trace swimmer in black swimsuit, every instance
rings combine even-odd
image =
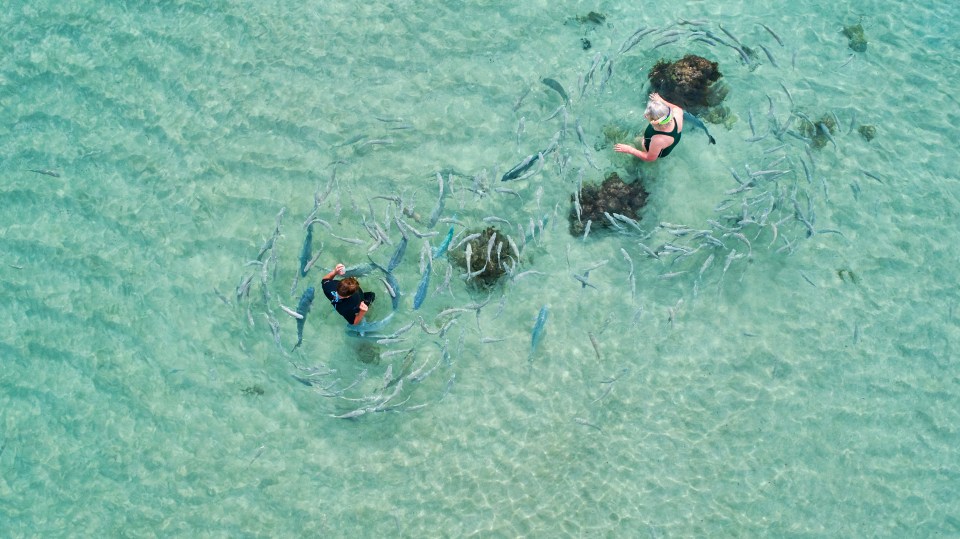
[[[622,153],[628,153],[644,161],[654,161],[661,157],[666,157],[680,141],[683,124],[683,111],[680,107],[666,101],[656,93],[652,93],[644,115],[650,122],[645,131],[641,143],[641,150],[627,144],[615,144],[614,151]]]

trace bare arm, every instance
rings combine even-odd
[[[360,309],[355,318],[353,322],[353,326],[359,324],[366,314],[368,310],[368,306],[365,302],[361,301],[359,309]]]
[[[658,100],[670,107],[672,109],[680,109],[682,113],[682,108],[674,104],[667,101],[661,96],[657,93],[653,93],[648,96],[652,99]]]
[[[649,147],[646,151],[638,149],[628,144],[616,144],[613,149],[617,152],[630,154],[646,162],[651,162],[657,160],[661,151],[669,145],[669,137],[654,135],[649,142]]]
[[[636,148],[627,144],[616,144],[613,149],[617,152],[630,154],[644,161],[649,162],[657,160],[661,151],[672,143],[668,137],[653,135],[646,150]],[[669,102],[664,99],[657,93],[651,93],[650,99],[659,101],[670,107],[671,113],[675,118],[683,115],[683,109],[676,105]],[[677,120],[679,126],[681,120]]]
[[[345,267],[342,263],[338,263],[332,270],[321,279],[323,281],[331,280],[336,275],[343,275],[345,272]]]
[[[657,156],[651,156],[650,152],[644,151],[627,144],[617,144],[613,147],[615,151],[621,153],[628,153],[644,161],[651,161],[656,160]]]

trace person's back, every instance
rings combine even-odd
[[[644,161],[654,161],[661,157],[669,155],[679,142],[683,128],[683,109],[666,101],[656,93],[650,95],[644,115],[650,122],[646,128],[643,137],[640,141],[641,150],[627,144],[615,144],[614,151],[622,153],[628,153]]]
[[[321,285],[324,295],[339,314],[351,325],[356,325],[362,320],[371,304],[375,298],[375,294],[371,292],[365,292],[360,288],[358,280],[354,277],[348,277],[342,280],[332,279],[337,274],[342,275],[346,272],[343,264],[337,264],[333,270],[321,279]]]
[[[672,130],[668,132],[660,131],[654,128],[654,124],[648,124],[643,135],[643,147],[648,148],[653,137],[657,135],[669,136],[673,139],[669,146],[664,148],[659,151],[658,158],[662,158],[669,155],[679,142],[682,134],[680,130],[681,128],[681,121],[674,121]]]

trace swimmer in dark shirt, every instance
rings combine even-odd
[[[331,303],[337,312],[351,325],[359,324],[368,311],[369,305],[375,300],[375,294],[371,292],[364,292],[360,289],[358,280],[352,276],[341,280],[332,279],[336,275],[343,275],[346,267],[342,264],[337,264],[334,269],[321,279],[322,290],[325,296]]]
[[[628,153],[644,161],[651,162],[668,155],[676,146],[680,140],[683,127],[683,110],[678,106],[666,101],[656,93],[650,95],[644,115],[650,122],[645,131],[642,140],[638,139],[641,144],[641,150],[627,144],[615,144],[614,151],[622,153]]]

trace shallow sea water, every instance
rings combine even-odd
[[[0,173],[0,536],[19,537],[944,537],[960,535],[960,377],[957,373],[957,172],[957,7],[949,3],[688,3],[683,7],[606,2],[444,3],[182,3],[11,2],[0,13]],[[511,221],[504,231],[525,242],[522,270],[539,271],[485,293],[470,290],[456,269],[448,290],[437,291],[450,263],[435,259],[426,302],[413,311],[424,241],[413,236],[395,272],[403,296],[383,335],[415,322],[401,343],[385,344],[346,335],[342,321],[318,297],[297,350],[295,321],[280,311],[337,262],[364,264],[372,241],[363,224],[377,221],[393,242],[369,253],[382,265],[400,242],[393,203],[372,197],[400,195],[418,216],[404,219],[436,245],[451,225],[427,223],[438,198],[438,170],[446,186],[442,216],[477,229],[489,215]],[[690,52],[718,60],[735,123],[709,126],[717,145],[687,126],[681,146],[665,161],[642,166],[612,152],[601,131],[609,124],[640,130],[648,69],[661,57],[675,59]],[[788,206],[776,239],[769,226],[682,259],[650,259],[638,245],[697,245],[656,225],[673,222],[704,230],[737,184],[728,170],[758,169],[782,154],[792,166],[777,195],[817,219],[811,237]],[[640,233],[594,231],[585,239],[569,235],[567,218],[580,169],[589,183],[612,171],[631,178],[640,169],[650,179]],[[641,25],[663,25],[682,17],[770,49],[777,67],[760,51],[749,68],[730,50],[681,40],[651,51],[652,37],[620,56],[618,48]],[[770,130],[769,109],[780,126],[795,109],[811,116],[833,111],[842,124],[833,144],[808,152],[798,139],[750,141],[749,112],[759,135]],[[559,96],[538,81],[546,76],[561,82],[571,96],[568,129],[555,155],[570,158],[562,173],[554,157],[529,180],[501,183],[497,177],[528,154],[545,148],[562,125]],[[294,287],[306,218],[328,184],[334,186],[316,214],[333,227],[313,226],[317,266]],[[598,52],[614,59],[612,77],[580,94],[577,81]],[[379,295],[369,318],[389,315],[390,299],[376,271],[360,281]],[[854,54],[839,29],[862,20],[870,45]],[[283,214],[268,269],[251,264]],[[531,332],[540,307],[549,307],[542,340],[531,354]],[[584,288],[571,276],[603,261]],[[606,15],[603,25],[576,22],[592,10]],[[869,144],[848,126],[877,126]],[[478,313],[438,313],[490,300]],[[573,130],[582,123],[594,170]],[[250,296],[238,299],[235,289],[251,277]],[[352,420],[333,416],[376,408]],[[799,159],[814,168],[807,183]],[[269,327],[278,322],[280,347]]]

